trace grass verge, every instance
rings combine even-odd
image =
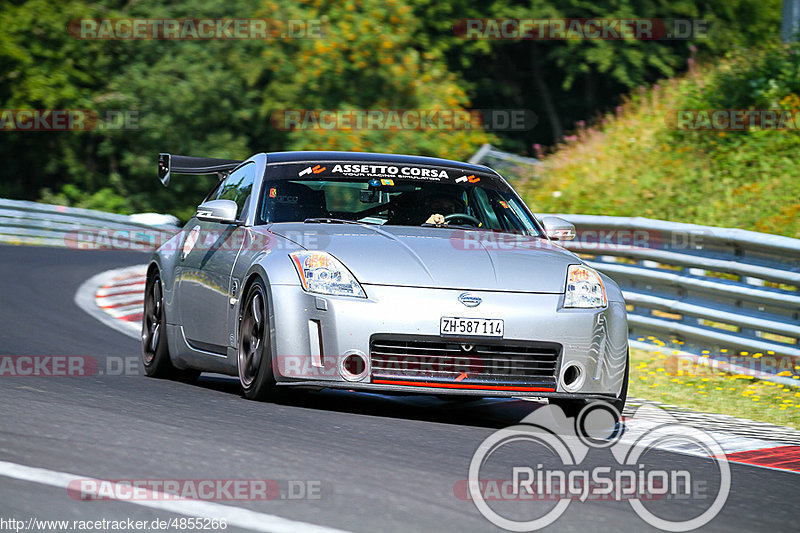
[[[691,367],[690,371],[682,370],[683,366],[678,365],[674,356],[644,350],[630,349],[631,364],[629,394],[640,398],[654,400],[699,411],[720,413],[800,429],[800,388],[782,386],[772,382],[759,380],[748,376],[723,373],[704,367]]]
[[[535,211],[542,213],[571,213],[642,217],[723,227],[733,227],[800,238],[800,170],[795,155],[800,147],[800,125],[752,127],[743,130],[729,131],[680,126],[674,118],[690,110],[784,109],[796,111],[800,106],[800,49],[800,45],[740,52],[685,77],[669,80],[632,94],[622,106],[588,126],[583,124],[552,153],[544,157],[536,172],[538,178],[515,182],[515,186]]]

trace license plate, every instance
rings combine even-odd
[[[503,319],[484,319],[452,317],[442,317],[440,321],[440,335],[495,337],[503,337]]]

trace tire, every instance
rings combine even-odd
[[[590,400],[554,399],[549,403],[556,405],[562,409],[567,417],[575,417],[590,403],[604,403],[598,400]],[[623,379],[623,384],[619,394],[614,400],[605,402],[612,406],[616,411],[620,418],[626,402],[627,396],[629,377],[629,370],[630,364],[629,355],[626,355],[626,364]]]
[[[247,399],[258,401],[274,400],[279,396],[272,365],[269,318],[268,319],[266,290],[264,284],[260,279],[256,279],[249,288],[242,308],[239,326],[239,339],[237,364],[240,383],[243,394]]]
[[[159,273],[155,272],[147,277],[142,322],[142,359],[145,370],[147,376],[164,379],[172,379],[188,383],[195,382],[201,372],[193,369],[178,369],[172,364],[169,353],[163,297],[162,285]]]

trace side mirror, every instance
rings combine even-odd
[[[231,224],[236,222],[238,207],[235,201],[223,199],[206,201],[198,207],[195,216],[198,220],[226,224]]]
[[[542,223],[545,229],[546,235],[551,239],[557,241],[566,241],[574,239],[576,236],[575,226],[571,223],[561,218],[557,217],[548,216],[542,218]]]

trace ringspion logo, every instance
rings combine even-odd
[[[548,405],[538,409],[526,417],[517,425],[499,430],[488,437],[479,445],[470,462],[466,487],[463,481],[454,485],[455,497],[471,499],[481,514],[494,525],[512,531],[535,531],[551,525],[559,519],[574,501],[625,501],[642,520],[653,527],[674,532],[690,531],[703,526],[717,516],[727,500],[731,483],[730,469],[721,445],[706,432],[680,423],[668,413],[658,412],[658,424],[640,424],[645,430],[629,431],[618,421],[619,413],[609,404],[586,406],[575,418],[567,418],[558,406]],[[717,468],[697,473],[659,460],[655,466],[648,463],[648,452],[666,446],[677,446],[689,453],[714,459]],[[638,409],[632,420],[654,420],[653,406],[643,406]],[[611,461],[585,461],[591,450],[604,455]],[[683,504],[688,498],[693,501],[692,507]]]

